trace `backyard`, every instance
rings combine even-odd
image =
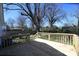
[[[0,56],[72,56],[72,55],[74,56],[78,56],[79,54],[79,13],[78,9],[79,11],[78,4],[72,4],[68,3],[70,4],[62,3],[64,4],[50,3],[31,3],[33,4],[29,3],[0,3]]]

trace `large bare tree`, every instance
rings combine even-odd
[[[38,32],[39,30],[40,32],[40,23],[42,19],[45,15],[45,8],[46,8],[45,4],[35,3],[32,4],[28,3],[22,4],[16,3],[18,4],[11,3],[6,5],[15,5],[19,7],[19,9],[6,8],[6,9],[11,10],[21,10],[21,12],[22,10],[21,15],[26,16],[32,21],[33,25],[35,25]]]
[[[56,21],[60,21],[63,17],[64,19],[65,13],[56,5],[58,4],[47,4],[43,3],[45,4],[35,3],[31,3],[33,4],[29,3],[21,4],[17,3],[17,4],[12,3],[10,4],[6,4],[9,5],[15,5],[19,7],[20,8],[15,10],[21,10],[21,15],[26,16],[32,21],[32,25],[36,26],[36,30],[39,31],[40,31],[40,25],[41,23],[43,18],[47,15],[48,20],[49,20],[50,27],[52,27],[52,23],[53,25]],[[10,10],[14,10],[16,9],[7,8],[6,9]]]
[[[66,17],[66,15],[64,11],[56,4],[48,4],[47,9],[46,8],[47,14],[46,12],[49,22],[51,28],[55,22],[60,21],[61,21],[62,18]]]

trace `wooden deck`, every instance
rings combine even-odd
[[[67,56],[65,54],[61,52],[56,49],[45,43],[36,41],[31,41],[33,42],[27,43],[15,44],[15,45],[7,47],[8,48],[4,48],[0,49],[0,56]]]
[[[68,56],[77,56],[77,54],[75,48],[71,45],[64,44],[56,42],[51,41],[38,38],[34,40],[36,41],[45,43],[54,48]]]

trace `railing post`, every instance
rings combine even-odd
[[[76,50],[77,54],[79,54],[79,40],[77,35],[73,35],[73,44]]]
[[[74,34],[73,36],[73,44],[75,48],[76,46],[76,39]]]

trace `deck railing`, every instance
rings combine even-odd
[[[79,50],[79,40],[77,35],[75,34],[62,33],[47,33],[43,32],[39,32],[35,34],[34,38],[40,38],[48,40],[57,42],[65,44],[74,46],[78,54]]]

